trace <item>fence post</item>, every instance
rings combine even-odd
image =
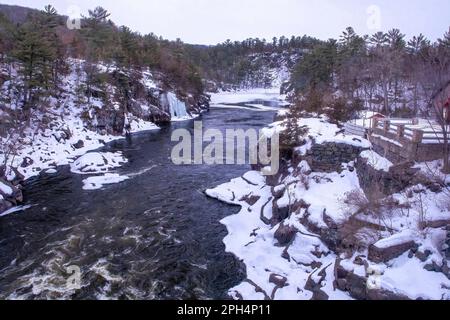
[[[385,120],[384,123],[384,130],[385,132],[389,132],[390,130],[390,120]]]
[[[413,143],[417,143],[418,144],[422,142],[424,133],[422,132],[424,131],[416,129],[414,130],[413,131],[413,135],[412,139]]]
[[[397,135],[399,138],[404,137],[405,127],[405,125],[404,124],[400,124],[399,126],[398,124]]]
[[[378,126],[379,119],[375,117],[375,118],[372,119],[372,129],[376,129]]]

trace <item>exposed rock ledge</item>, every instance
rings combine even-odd
[[[313,144],[306,150],[300,150],[299,156],[288,159],[280,164],[281,170],[277,176],[263,178],[256,170],[206,192],[210,196],[225,202],[242,206],[241,213],[222,219],[230,234],[224,239],[227,251],[235,254],[247,267],[247,280],[229,291],[230,296],[237,299],[450,299],[450,271],[448,260],[450,244],[448,232],[444,227],[450,214],[445,205],[447,197],[422,177],[409,164],[378,167],[370,164],[361,157],[353,159],[353,149],[348,148],[348,163],[338,163],[330,154],[330,168],[311,162],[311,156],[316,157]],[[375,198],[381,201],[391,201],[389,206],[367,207],[368,213],[363,207],[376,204],[369,199],[374,186],[379,192]],[[351,192],[357,192],[362,208],[356,209],[346,200]],[[398,175],[406,174],[415,178],[392,182]],[[322,136],[330,149],[335,147]],[[424,206],[428,209],[427,217],[422,214]],[[320,152],[327,148],[319,147]],[[335,168],[338,172],[329,172]]]
[[[19,173],[16,169],[11,169],[11,172],[6,172],[7,170],[5,166],[0,166],[0,214],[6,211],[19,204],[23,201],[23,197],[21,187],[21,183],[23,182],[24,176]]]

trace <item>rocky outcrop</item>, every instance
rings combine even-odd
[[[6,169],[3,165],[0,168],[0,214],[5,211],[23,202],[23,196],[20,183],[23,182],[23,177],[17,170],[13,169],[13,174],[10,176],[13,176],[12,181],[8,181],[6,178]]]
[[[286,246],[290,244],[294,240],[296,235],[298,231],[295,227],[289,226],[287,226],[283,224],[281,224],[275,233],[274,236],[277,241],[279,246]]]
[[[291,211],[291,209],[289,205],[283,206],[279,206],[279,202],[280,201],[276,200],[272,202],[272,225],[278,224],[288,218],[289,215]]]
[[[377,197],[379,198],[400,192],[417,183],[417,174],[419,170],[412,167],[415,163],[405,162],[391,167],[388,172],[376,169],[369,164],[367,159],[359,157],[356,164],[356,168],[361,188],[362,188],[367,196]]]
[[[328,173],[335,172],[342,172],[342,163],[348,163],[356,160],[364,149],[347,144],[341,143],[325,143],[323,144],[316,144],[309,150],[304,158],[308,163],[311,169],[315,172],[324,172]]]
[[[359,275],[352,271],[346,270],[341,264],[340,260],[338,258],[335,265],[335,280],[334,284],[337,289],[347,292],[355,299],[362,300],[410,300],[405,296],[392,292],[381,287],[376,283],[371,282],[370,275],[363,276]],[[374,278],[375,282],[376,278]]]
[[[418,246],[411,235],[405,233],[401,233],[392,236],[392,237],[381,240],[374,244],[369,247],[369,260],[370,260],[376,263],[384,263],[394,259],[402,255],[408,251],[417,248]]]

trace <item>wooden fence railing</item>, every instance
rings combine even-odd
[[[366,135],[366,128],[365,128],[361,126],[357,125],[347,122],[344,127],[345,129],[345,133],[347,134],[354,135],[362,137],[365,137]]]
[[[444,135],[442,129],[431,125],[425,128],[417,128],[418,124],[418,120],[400,119],[374,119],[373,124],[373,129],[378,129],[388,133],[396,135],[399,138],[406,138],[414,143],[435,144],[444,144]]]

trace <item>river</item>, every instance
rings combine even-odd
[[[245,277],[245,267],[231,254],[226,253],[222,241],[228,231],[218,222],[226,216],[237,213],[239,209],[208,198],[202,192],[239,176],[249,170],[249,166],[235,165],[213,166],[201,165],[175,166],[170,160],[172,130],[179,128],[193,129],[193,120],[173,124],[158,131],[144,132],[109,144],[100,151],[121,151],[130,161],[116,172],[122,175],[131,176],[130,180],[95,191],[82,191],[82,181],[85,177],[71,173],[68,166],[60,167],[56,175],[43,174],[38,178],[27,181],[24,189],[25,205],[32,205],[29,209],[0,218],[0,299],[226,299],[228,289],[240,283]],[[228,128],[261,128],[272,122],[275,112],[244,109],[214,108],[211,112],[202,116],[203,127],[224,130]],[[67,290],[68,266],[78,266],[81,270],[81,290]]]

